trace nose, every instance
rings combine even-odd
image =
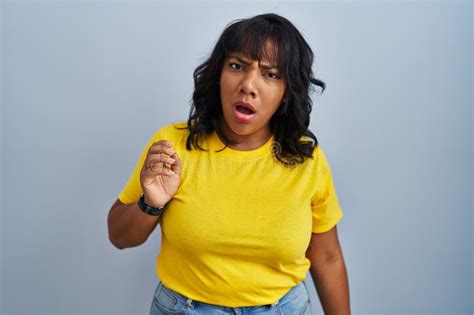
[[[241,86],[240,92],[246,95],[250,95],[253,98],[257,97],[256,96],[256,88],[257,72],[259,71],[255,71],[253,70],[249,69],[244,73],[246,74],[242,77]]]

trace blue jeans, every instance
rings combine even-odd
[[[194,315],[206,315],[245,314],[251,315],[255,314],[266,315],[311,315],[311,310],[308,292],[304,280],[295,286],[286,294],[273,304],[255,306],[241,307],[228,307],[201,302],[192,300],[181,294],[167,287],[160,281],[155,291],[150,311],[150,315],[167,315],[171,314]]]

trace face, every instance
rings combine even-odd
[[[271,135],[270,126],[270,119],[279,107],[285,93],[286,85],[282,77],[278,68],[267,60],[256,61],[245,58],[242,54],[236,53],[229,56],[225,61],[221,72],[220,83],[220,94],[223,111],[223,117],[228,128],[225,128],[237,139],[242,136],[249,136],[265,138]],[[247,103],[247,107],[252,107],[253,113],[247,109],[243,108],[242,103]]]

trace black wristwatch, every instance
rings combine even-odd
[[[164,212],[165,206],[164,206],[160,208],[156,208],[146,204],[144,201],[144,194],[142,194],[139,199],[138,204],[139,208],[144,212],[150,215],[157,216],[161,215]]]

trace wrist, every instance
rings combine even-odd
[[[154,208],[163,208],[165,204],[154,204],[147,199],[146,195],[144,195],[143,201],[148,205]]]
[[[138,206],[144,213],[155,216],[160,216],[163,212],[165,209],[165,205],[164,205],[160,207],[156,207],[147,203],[145,200],[145,196],[146,195],[142,194],[139,199],[138,203],[137,204]]]

